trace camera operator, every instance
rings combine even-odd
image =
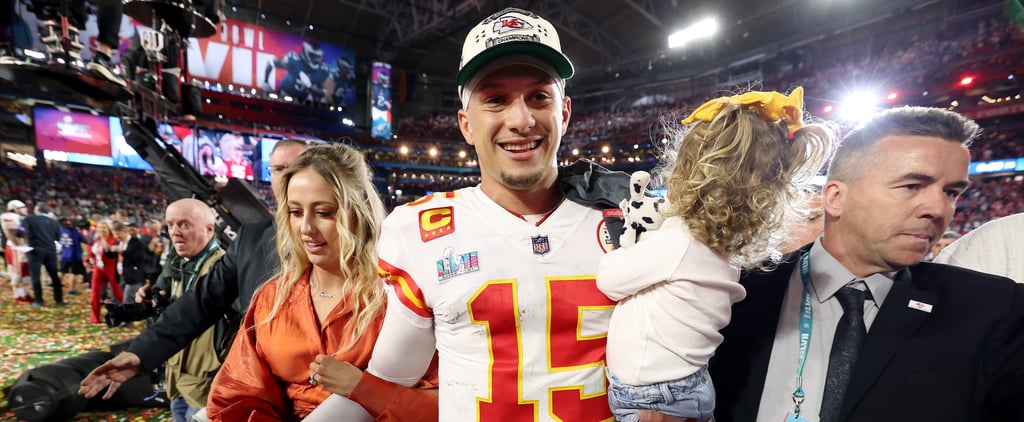
[[[214,263],[224,254],[215,237],[215,219],[212,211],[204,202],[194,199],[181,199],[170,204],[166,210],[166,223],[175,254],[167,260],[160,275],[152,287],[152,294],[168,296],[173,300],[195,287],[196,282],[212,268]],[[166,362],[166,387],[175,421],[189,421],[198,410],[205,407],[209,388],[227,350],[217,346],[221,337],[234,334],[223,323],[219,323],[206,331]],[[135,298],[141,302],[147,291],[141,290]]]

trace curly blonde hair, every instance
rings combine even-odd
[[[377,246],[379,229],[385,213],[383,204],[371,182],[369,169],[361,153],[350,147],[342,145],[323,145],[309,148],[286,169],[281,178],[278,206],[275,213],[275,222],[277,226],[277,248],[281,267],[275,276],[279,281],[272,309],[261,325],[268,323],[274,318],[287,298],[292,288],[301,278],[310,262],[299,238],[290,228],[287,186],[295,174],[304,171],[312,171],[324,179],[331,188],[340,210],[337,214],[336,224],[340,237],[341,277],[348,281],[342,294],[343,300],[351,300],[352,318],[356,326],[343,346],[343,351],[353,347],[369,326],[384,310],[386,295],[377,268]]]
[[[796,225],[810,210],[799,210],[801,194],[810,187],[811,178],[818,174],[831,156],[835,148],[835,131],[831,127],[818,124],[807,125],[796,131],[791,140],[785,121],[771,122],[764,119],[755,106],[743,106],[733,103],[725,106],[711,122],[700,121],[688,128],[674,123],[665,123],[668,138],[673,140],[666,152],[667,157],[659,169],[659,178],[665,182],[670,205],[663,213],[668,217],[679,217],[684,221],[693,237],[733,263],[748,268],[768,268],[782,257],[781,247],[791,227]]]

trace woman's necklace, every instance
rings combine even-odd
[[[316,280],[314,275],[314,271],[311,270],[310,274],[310,278],[309,280],[312,287],[318,291],[317,296],[324,298],[333,298],[339,294],[337,293],[329,294],[317,287]]]

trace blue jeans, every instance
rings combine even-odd
[[[199,410],[189,406],[183,397],[178,397],[178,398],[171,400],[170,406],[173,416],[174,422],[189,422],[192,420],[192,416]]]
[[[644,386],[635,386],[625,385],[608,370],[607,374],[609,382],[608,397],[610,407],[617,421],[635,422],[640,421],[637,414],[638,410],[651,410],[680,418],[690,418],[700,421],[706,421],[712,417],[715,403],[715,393],[712,381],[705,366],[695,373],[681,379]]]

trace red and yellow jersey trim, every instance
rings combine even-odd
[[[393,287],[399,300],[410,310],[417,315],[424,318],[433,318],[433,310],[427,306],[421,290],[410,274],[403,270],[394,266],[382,259],[379,259],[379,274],[384,278],[386,283]]]

